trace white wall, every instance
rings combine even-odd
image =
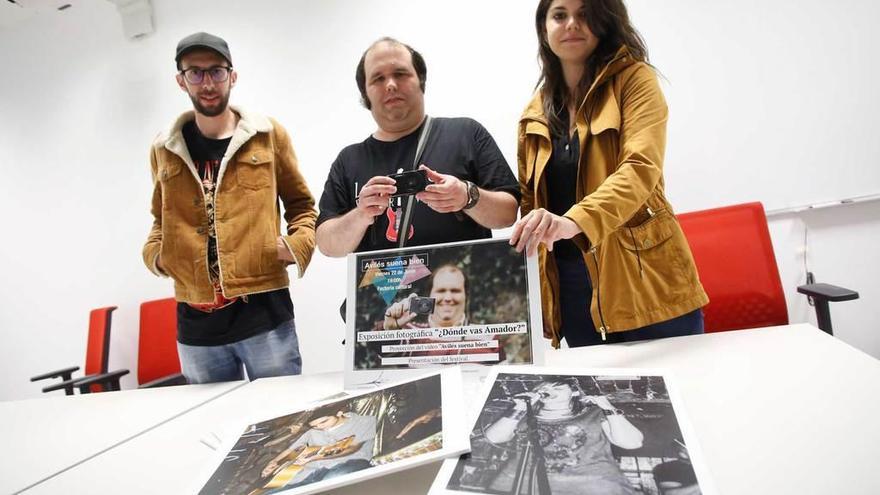
[[[469,115],[486,124],[511,164],[515,163],[515,123],[536,81],[533,2],[450,0],[442,3],[405,0],[359,1],[326,0],[314,1],[153,0],[155,33],[141,40],[125,40],[115,7],[110,2],[83,0],[62,13],[44,13],[16,26],[0,28],[0,211],[4,211],[0,249],[0,401],[38,396],[40,385],[27,382],[30,375],[83,362],[88,309],[116,304],[110,367],[136,369],[137,313],[139,302],[172,294],[170,282],[152,277],[140,263],[140,249],[151,221],[148,211],[150,188],[147,152],[152,137],[190,104],[174,83],[173,49],[178,39],[192,32],[205,29],[228,39],[240,78],[231,101],[276,116],[290,131],[312,193],[320,195],[329,165],[344,145],[364,139],[374,127],[368,112],[359,107],[353,72],[362,50],[375,38],[389,34],[412,44],[426,56],[428,67],[427,110],[437,116]],[[719,64],[692,58],[688,50],[706,49],[678,38],[687,13],[706,7],[702,1],[656,2],[632,0],[631,10],[665,76],[672,113],[667,176],[671,198],[681,212],[738,200],[764,199],[743,186],[727,196],[712,193],[719,177],[733,180],[736,161],[706,161],[706,153],[761,160],[760,148],[774,145],[759,139],[750,145],[739,138],[742,129],[722,112],[708,124],[691,120],[702,109],[674,86],[694,80],[678,69],[690,63],[695,71],[720,71]],[[821,281],[840,283],[860,291],[863,299],[832,308],[839,338],[880,357],[876,281],[880,275],[871,247],[879,241],[880,203],[837,208],[775,219],[770,223],[793,322],[815,320],[793,287],[804,278],[801,248],[804,224],[810,228],[809,265]],[[343,328],[336,309],[344,294],[344,261],[316,255],[306,277],[293,283],[292,291],[307,373],[341,369]],[[827,139],[804,135],[802,144],[814,147],[821,157],[868,141],[842,132]],[[767,165],[763,178],[782,190],[810,179]],[[713,142],[690,140],[690,128],[710,126],[717,135]],[[849,129],[876,129],[872,113],[850,119]],[[870,185],[876,169],[865,161],[846,173],[865,173]],[[815,12],[827,2],[797,2]],[[128,376],[122,385],[133,388],[134,376]],[[758,36],[743,27],[743,36]],[[728,135],[736,146],[728,150]],[[836,166],[852,166],[845,159]]]
[[[805,283],[805,270],[813,271],[816,281],[838,285],[858,291],[861,299],[830,304],[835,337],[875,357],[880,358],[880,295],[880,271],[876,247],[880,242],[880,202],[871,202],[778,216],[771,219],[769,225],[789,311],[789,317],[792,322],[808,322],[816,325],[815,310],[807,304],[806,297],[796,292],[796,286]],[[806,230],[807,244],[804,250],[804,236]]]

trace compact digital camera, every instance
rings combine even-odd
[[[435,304],[435,298],[429,297],[411,297],[409,303],[410,312],[420,315],[429,315],[434,312]]]
[[[396,197],[412,195],[425,190],[430,183],[427,177],[427,172],[424,170],[413,170],[396,174],[392,174],[388,176],[396,181],[397,192],[391,197]]]

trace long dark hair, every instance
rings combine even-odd
[[[573,97],[578,103],[584,98],[599,71],[611,61],[621,46],[626,46],[631,56],[637,60],[648,62],[648,52],[643,38],[631,23],[623,0],[583,0],[587,26],[599,40],[598,46],[587,59],[584,73],[575,91],[570,92],[566,86],[559,58],[553,53],[547,40],[546,21],[548,12],[553,0],[540,0],[536,12],[535,20],[539,46],[539,59],[541,67],[541,75],[537,84],[541,89],[544,115],[548,119],[551,130],[554,134],[561,134],[567,131],[569,123],[560,118]]]

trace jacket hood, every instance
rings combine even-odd
[[[599,73],[580,105],[581,107],[593,92],[623,70],[639,61],[630,56],[630,52],[626,46],[621,46],[612,59]],[[532,99],[524,110],[520,120],[521,124],[527,121],[536,121],[547,124],[547,118],[544,116],[543,103],[540,87],[534,94]]]

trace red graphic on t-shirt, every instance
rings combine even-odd
[[[191,307],[204,312],[211,312],[229,305],[239,298],[225,298],[219,281],[220,277],[220,270],[217,252],[214,209],[217,172],[220,166],[221,160],[203,160],[194,162],[202,179],[202,185],[204,190],[205,206],[208,223],[207,238],[208,266],[209,278],[214,288],[215,296],[213,303],[190,304]]]
[[[400,215],[402,211],[395,211],[389,206],[386,210],[386,215],[388,219],[388,226],[386,232],[386,238],[391,242],[397,242],[398,238],[398,234],[397,233],[400,227],[400,222],[401,220]],[[414,226],[410,224],[407,239],[412,239],[414,232]]]

